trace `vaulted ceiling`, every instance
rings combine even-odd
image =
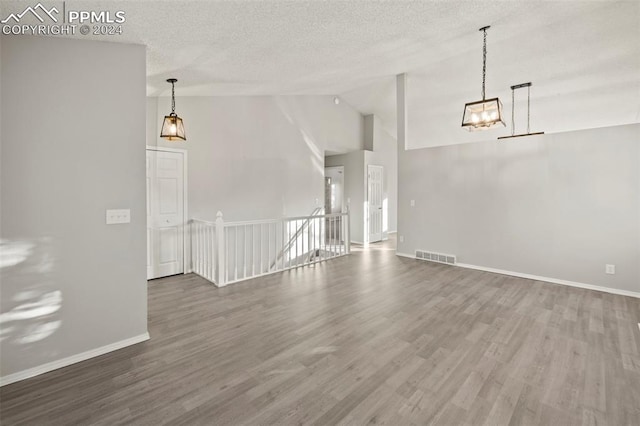
[[[482,34],[477,29],[489,24],[487,96],[500,96],[510,119],[511,95],[509,85],[532,81],[532,130],[559,131],[636,122],[640,121],[640,2],[636,1],[365,1],[345,1],[67,1],[67,7],[90,10],[122,10],[127,13],[122,36],[75,36],[147,45],[148,96],[168,95],[167,77],[177,77],[179,96],[328,94],[339,95],[363,114],[376,113],[390,132],[395,132],[395,74],[408,72],[410,141],[412,146],[429,146],[486,139],[486,133],[468,134],[459,128],[464,103],[480,99]],[[25,2],[2,1],[2,13],[23,7]],[[521,93],[517,93],[516,115],[525,116]],[[497,132],[507,135],[509,128]]]

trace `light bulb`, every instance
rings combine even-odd
[[[175,135],[177,132],[177,128],[175,124],[171,124],[170,130],[171,134]]]
[[[493,111],[491,115],[492,120],[493,120],[497,119],[497,112]]]
[[[483,111],[482,115],[482,119],[483,121],[487,121],[489,120],[489,116],[487,112],[485,111]]]
[[[479,117],[475,114],[472,114],[471,116],[471,120],[473,123],[477,123],[479,121]]]

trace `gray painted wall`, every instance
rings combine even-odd
[[[404,243],[398,242],[398,252],[413,255],[416,249],[455,254],[462,263],[640,293],[640,124],[535,136],[505,141],[496,141],[405,151],[399,149],[399,236],[404,236]],[[616,264],[616,275],[605,275],[605,264]],[[416,201],[415,207],[409,207],[412,199]]]
[[[148,98],[147,103],[147,145],[180,148],[188,150],[189,216],[213,221],[218,210],[222,211],[227,221],[268,219],[309,214],[324,202],[324,156],[326,151],[336,152],[362,149],[363,120],[361,115],[345,103],[335,105],[331,96],[258,96],[254,97],[177,97],[175,110],[185,121],[187,142],[170,142],[158,137],[162,119],[170,110],[169,98]],[[176,90],[179,94],[179,81]]]
[[[145,153],[142,145],[145,138],[145,47],[137,45],[82,41],[51,37],[1,36],[1,151],[1,295],[0,312],[2,335],[0,372],[5,376],[139,336],[147,333],[147,312],[145,224]],[[131,208],[131,224],[106,226],[105,210],[110,208]]]
[[[363,148],[365,150],[373,151],[374,149],[375,133],[378,127],[380,122],[378,118],[375,115],[371,114],[369,115],[365,115],[363,121],[363,137],[364,141]]]

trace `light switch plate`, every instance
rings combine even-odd
[[[413,207],[415,206],[415,200],[410,200],[410,206]]]
[[[106,211],[106,224],[119,224],[130,223],[130,209],[111,209]]]
[[[606,264],[605,267],[605,273],[608,274],[614,275],[615,273],[615,265],[610,264]]]

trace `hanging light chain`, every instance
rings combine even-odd
[[[174,87],[175,82],[172,82],[172,114],[175,114],[175,85]]]
[[[486,72],[486,68],[487,46],[487,34],[486,30],[490,27],[485,27],[481,29],[483,32],[483,58],[482,81],[482,99],[484,100],[486,99],[485,92]]]

